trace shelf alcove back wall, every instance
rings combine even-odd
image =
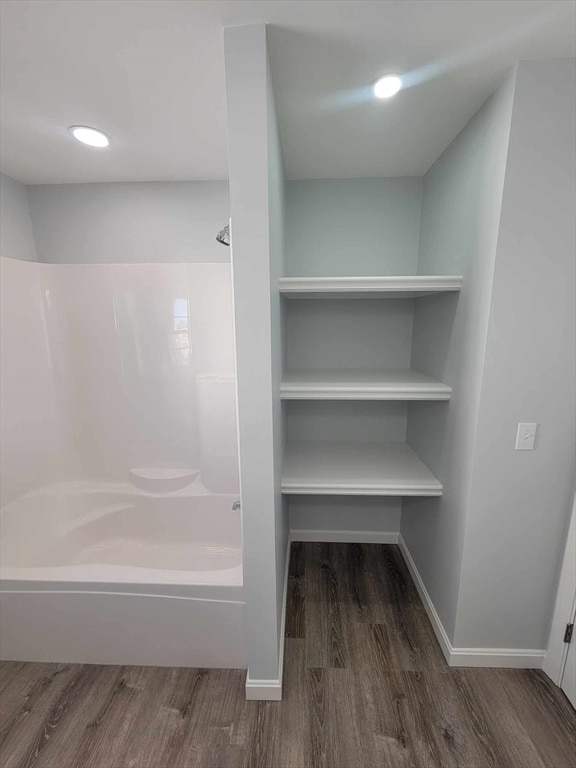
[[[296,400],[285,403],[287,415],[288,441],[361,441],[378,442],[389,441],[404,442],[406,437],[408,403],[399,401],[312,401]]]
[[[345,496],[315,496],[311,495],[301,496],[289,496],[289,511],[290,529],[294,532],[315,532],[322,539],[322,532],[348,532],[355,535],[360,532],[397,534],[400,530],[401,500],[395,497]],[[348,540],[354,540],[352,534]]]
[[[286,193],[286,276],[410,275],[417,274],[422,182],[421,178],[351,179],[288,181]],[[287,368],[320,368],[324,369],[386,367],[408,368],[410,364],[414,302],[409,299],[284,301],[286,340],[285,353]],[[292,439],[351,439],[355,435],[360,439],[405,440],[407,409],[404,403],[304,402],[284,404],[288,420],[288,435]],[[290,496],[289,501],[291,530],[328,530],[398,532],[400,527],[401,498]]]
[[[286,216],[287,276],[325,276],[408,275],[417,274],[422,184],[421,177],[402,177],[398,178],[376,178],[290,181],[287,185]]]
[[[409,299],[374,299],[360,300],[347,300],[297,301],[285,302],[286,336],[286,361],[288,369],[316,368],[325,369],[360,368],[410,368],[414,300]]]

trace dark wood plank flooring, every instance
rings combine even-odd
[[[310,543],[292,545],[286,632],[284,695],[283,702],[245,702],[244,671],[17,663],[3,663],[0,687],[0,765],[4,768],[316,768],[576,768],[576,714],[562,693],[538,670],[448,669],[401,555],[395,546]]]

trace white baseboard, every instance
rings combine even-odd
[[[278,671],[278,677],[275,679],[252,679],[248,670],[245,687],[246,700],[263,700],[278,701],[282,700],[282,686],[284,662],[285,636],[285,631],[287,600],[289,566],[290,560],[290,551],[292,540],[291,532],[289,532],[288,537],[283,588],[283,597],[281,615],[279,646]]]
[[[348,543],[369,543],[398,544],[399,536],[399,532],[358,531],[336,530],[313,530],[293,529],[290,533],[292,541],[307,542]]]
[[[263,680],[251,679],[247,677],[245,690],[246,700],[280,701],[282,698],[282,683],[280,678],[275,680]]]
[[[449,663],[450,667],[475,667],[498,668],[542,669],[546,651],[537,649],[506,649],[484,648],[452,648]]]
[[[400,550],[418,591],[443,653],[449,665],[452,648],[451,643],[439,617],[411,555],[401,534],[399,534],[398,543]]]
[[[411,555],[401,534],[398,535],[398,545],[415,584],[443,653],[449,666],[454,667],[516,668],[542,668],[546,652],[539,649],[509,649],[487,648],[457,648],[453,647]]]

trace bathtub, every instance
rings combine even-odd
[[[210,494],[198,483],[172,493],[150,494],[128,483],[73,483],[44,488],[17,498],[0,510],[0,657],[9,660],[173,666],[242,668],[246,666],[240,511],[232,509],[237,495]]]

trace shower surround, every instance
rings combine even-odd
[[[2,258],[2,483],[1,534],[2,656],[11,659],[200,666],[245,667],[244,612],[240,510],[233,508],[239,497],[231,280],[229,264],[135,264],[47,265]]]

